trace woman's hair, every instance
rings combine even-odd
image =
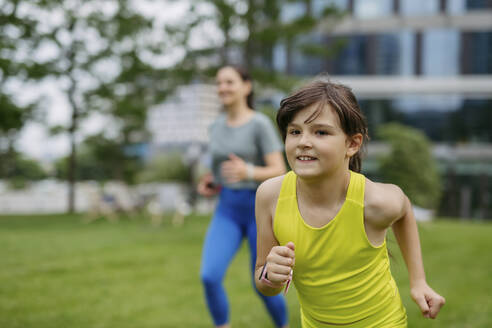
[[[298,112],[314,104],[319,104],[317,110],[307,119],[305,123],[311,122],[318,117],[323,109],[328,104],[333,108],[339,119],[341,127],[345,134],[350,137],[358,133],[362,134],[363,138],[362,148],[355,155],[350,158],[349,168],[356,172],[360,172],[361,168],[361,153],[364,148],[365,142],[368,138],[368,132],[366,120],[351,89],[345,85],[319,80],[309,84],[281,101],[276,119],[284,141],[286,137],[287,126]]]
[[[248,71],[245,69],[239,66],[235,65],[226,65],[221,68],[229,67],[233,69],[240,75],[241,79],[245,82],[250,82],[251,84],[251,92],[247,95],[246,100],[247,104],[249,108],[254,109],[254,96],[252,79]]]

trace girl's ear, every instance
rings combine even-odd
[[[350,157],[354,156],[360,149],[362,147],[363,141],[363,137],[361,133],[357,133],[353,135],[348,137],[346,142],[347,144],[347,156]]]

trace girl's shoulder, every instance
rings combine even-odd
[[[404,210],[406,196],[398,185],[374,182],[367,178],[366,178],[364,198],[364,217],[367,222],[381,228],[388,228],[396,219],[400,218]]]
[[[285,174],[280,176],[279,176],[268,179],[261,183],[258,188],[256,194],[256,200],[258,205],[265,206],[269,208],[274,210],[280,193]]]

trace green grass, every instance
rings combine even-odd
[[[189,218],[183,227],[172,227],[167,220],[158,228],[151,228],[148,221],[127,219],[114,223],[100,220],[85,225],[79,216],[32,216],[28,217],[0,217],[0,328],[91,327],[145,328],[150,327],[212,327],[205,305],[199,275],[201,248],[204,235],[209,220],[206,216]],[[464,223],[444,220],[419,225],[428,280],[432,287],[446,297],[447,302],[438,319],[433,321],[422,318],[415,304],[410,300],[405,265],[394,242],[389,242],[396,259],[392,269],[398,283],[409,317],[409,327],[492,327],[492,263],[490,253],[492,246],[492,224],[480,223]],[[244,244],[228,271],[225,284],[230,298],[232,323],[234,327],[273,327],[260,301],[253,292],[249,275],[248,250]],[[288,294],[291,327],[299,327],[299,314],[295,291]]]

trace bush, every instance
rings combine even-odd
[[[182,154],[178,152],[171,152],[165,154],[159,155],[155,157],[150,161],[139,175],[137,180],[142,183],[149,182],[189,182],[191,178],[191,173],[189,168],[184,163]]]
[[[410,127],[395,123],[392,123],[381,126],[377,131],[378,137],[390,144],[391,148],[389,155],[379,158],[380,163],[380,172],[384,182],[393,183],[401,187],[402,189],[414,204],[425,208],[434,209],[438,206],[441,194],[441,182],[439,174],[437,170],[437,164],[431,153],[431,146],[429,141],[425,135],[420,131]]]
[[[0,179],[4,179],[8,181],[10,188],[17,189],[22,189],[27,187],[31,181],[38,181],[46,178],[47,174],[40,163],[36,159],[29,158],[22,154],[14,151],[10,153],[1,155],[0,158],[1,163],[0,172]]]

